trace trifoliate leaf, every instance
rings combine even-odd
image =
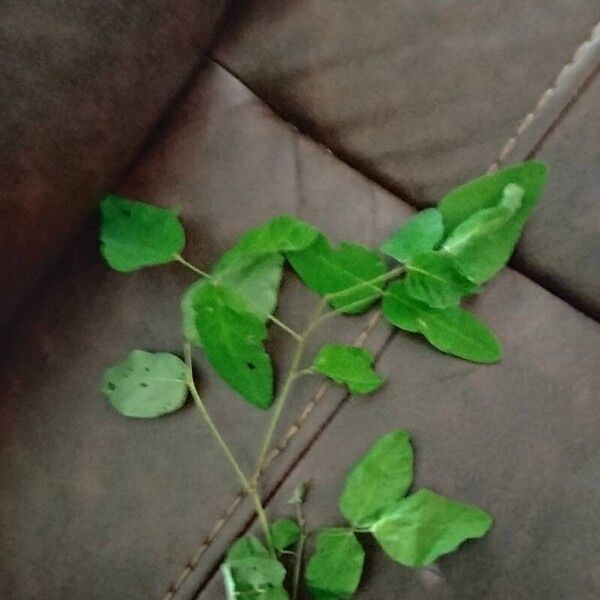
[[[287,258],[302,281],[309,287],[320,295],[337,294],[331,301],[332,306],[341,312],[348,314],[359,314],[369,308],[379,297],[383,286],[383,282],[366,283],[385,275],[387,268],[377,253],[363,246],[345,243],[336,248],[332,248],[326,238],[320,234],[310,246],[301,251],[286,254]],[[348,289],[348,293],[339,294]]]
[[[510,184],[517,184],[525,190],[521,208],[518,213],[518,220],[523,224],[533,209],[544,186],[548,173],[546,165],[540,162],[530,161],[498,171],[466,183],[450,191],[438,204],[437,209],[442,215],[446,232],[450,234],[457,226],[479,210],[496,206],[501,199],[503,190]]]
[[[102,390],[116,410],[125,416],[141,418],[152,418],[170,413],[182,407],[187,396],[186,365],[181,359],[171,353],[151,353],[135,349],[121,362],[106,370],[102,379]]]
[[[287,518],[282,518],[273,522],[270,528],[271,539],[276,550],[281,551],[297,543],[300,538],[301,532],[300,526],[295,520]]]
[[[473,362],[484,363],[496,363],[502,358],[502,352],[499,342],[486,326],[472,314],[458,307],[434,308],[416,300],[408,294],[404,281],[399,281],[391,284],[386,291],[383,303],[383,313],[387,320],[400,329],[415,333],[420,333],[435,347],[443,352],[451,354]]]
[[[248,231],[242,235],[235,247],[243,255],[256,254],[270,254],[290,252],[302,250],[311,245],[319,234],[318,230],[311,225],[295,217],[287,215],[282,215],[275,218],[258,227]]]
[[[380,249],[383,253],[392,257],[401,262],[405,263],[410,261],[419,254],[435,249],[442,240],[444,233],[444,228],[441,214],[433,207],[419,212],[408,220],[393,236],[381,245]]]
[[[444,307],[457,305],[462,297],[474,293],[478,287],[461,274],[455,265],[453,257],[446,253],[431,251],[416,256],[406,265],[407,273],[405,280],[406,289],[410,296],[427,304],[434,307]]]
[[[371,531],[387,554],[394,560],[408,567],[422,567],[430,564],[442,555],[452,552],[467,539],[482,537],[489,531],[493,521],[491,516],[479,508],[447,499],[424,488],[401,501],[372,526]]]
[[[369,526],[387,510],[406,494],[413,480],[414,459],[413,450],[408,433],[402,430],[397,430],[382,437],[371,448],[352,468],[348,474],[339,504],[341,512],[345,518],[357,527]]]
[[[222,571],[228,600],[238,600],[242,597],[246,600],[288,600],[289,598],[283,587],[283,583],[285,576],[285,569],[278,561],[271,557],[262,544],[252,536],[245,536],[234,543],[228,552]]]
[[[129,272],[143,267],[171,262],[183,249],[185,242],[184,230],[175,213],[170,210],[140,202],[133,201],[109,194],[101,204],[101,224],[100,228],[101,252],[108,264],[117,271]]]
[[[193,308],[197,315],[196,324],[199,337],[209,361],[222,378],[245,399],[259,408],[266,409],[273,403],[273,371],[270,357],[264,349],[263,342],[267,336],[267,329],[263,321],[248,311],[246,302],[237,294],[225,286],[206,281],[207,284],[198,286],[193,297]]]
[[[519,216],[525,189],[516,184],[508,184],[503,190],[501,200],[496,206],[479,210],[457,226],[444,242],[443,249],[452,255],[459,270],[472,281],[482,283],[488,280],[506,265],[520,236],[523,223]]]
[[[308,563],[305,574],[305,579],[308,587],[315,600],[344,600],[349,598],[355,593],[361,578],[365,553],[355,535],[351,530],[338,528],[330,528],[321,530],[316,541],[316,551]]]
[[[313,370],[330,378],[337,383],[346,385],[350,392],[357,394],[367,394],[379,388],[384,381],[384,377],[376,373],[373,368],[374,358],[369,351],[361,348],[336,344],[330,344],[322,347],[315,358]]]

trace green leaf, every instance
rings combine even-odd
[[[319,235],[313,243],[304,250],[286,254],[287,258],[302,281],[310,288],[322,296],[336,293],[336,298],[331,300],[332,306],[341,312],[348,314],[359,314],[367,309],[379,298],[384,282],[366,283],[383,276],[387,270],[385,265],[377,253],[363,246],[343,242],[338,248],[332,248],[324,236]],[[347,289],[347,293],[339,294]]]
[[[444,233],[444,227],[441,214],[433,207],[419,212],[408,220],[393,236],[381,245],[380,249],[383,253],[392,257],[401,262],[406,263],[410,261],[419,254],[435,249],[442,240]]]
[[[484,363],[496,363],[502,358],[502,352],[499,342],[486,326],[472,314],[458,307],[434,308],[414,299],[408,294],[404,281],[393,282],[388,288],[383,303],[383,313],[389,322],[403,330],[415,333],[421,333],[433,346],[442,351],[473,362]]]
[[[523,223],[519,216],[525,189],[515,184],[509,184],[504,188],[500,202],[496,206],[478,211],[457,226],[444,243],[443,248],[455,257],[455,262],[462,273],[472,281],[482,283],[488,280],[506,265],[520,236]]]
[[[479,508],[447,499],[431,491],[424,489],[404,499],[372,526],[371,531],[387,554],[394,560],[408,567],[422,567],[430,564],[442,555],[452,552],[467,539],[484,537],[493,523],[492,517]]]
[[[298,542],[301,534],[301,530],[299,524],[294,520],[287,518],[282,518],[273,522],[270,528],[270,531],[273,544],[276,550],[281,551]]]
[[[273,402],[273,371],[270,357],[264,349],[263,342],[267,336],[267,329],[263,321],[248,311],[246,303],[240,296],[225,286],[206,281],[207,284],[198,286],[193,297],[193,308],[197,314],[196,323],[199,337],[209,361],[222,378],[235,390],[253,405],[266,410]]]
[[[243,234],[235,246],[241,254],[270,254],[300,251],[311,245],[319,234],[318,230],[311,225],[295,217],[287,215],[283,215],[274,218],[266,223]]]
[[[523,224],[534,207],[547,179],[548,170],[544,163],[534,161],[530,161],[498,171],[466,183],[450,191],[438,204],[437,209],[442,215],[446,232],[451,233],[457,226],[479,210],[495,206],[500,201],[504,188],[510,184],[517,184],[525,190],[525,194],[522,200],[522,206],[519,212],[519,219]]]
[[[430,251],[416,256],[406,266],[408,272],[405,281],[406,291],[414,298],[434,307],[444,307],[457,305],[462,297],[474,293],[478,287],[461,274],[455,265],[453,257],[446,253]]]
[[[316,357],[312,368],[317,372],[330,378],[337,383],[346,385],[351,392],[357,394],[366,394],[374,391],[382,385],[385,378],[375,372],[373,368],[374,358],[369,351],[361,348],[336,344],[328,344],[321,348]]]
[[[364,560],[364,551],[352,530],[337,528],[328,528],[321,531],[317,537],[315,554],[311,558],[306,568],[305,579],[310,592],[316,600],[348,599],[354,594],[360,582]]]
[[[130,272],[145,266],[157,265],[171,262],[183,249],[185,242],[184,230],[174,211],[163,208],[125,199],[114,195],[108,195],[101,204],[101,224],[100,228],[101,252],[108,264],[117,271]]]
[[[106,370],[102,379],[102,390],[116,410],[125,416],[141,418],[152,418],[173,412],[183,406],[187,397],[186,366],[182,360],[170,353],[151,353],[135,349],[122,361]]]
[[[304,502],[306,495],[308,491],[308,482],[301,482],[295,486],[292,492],[290,499],[288,500],[288,504],[296,505],[300,505]]]
[[[366,454],[355,464],[347,475],[345,485],[339,502],[340,510],[344,517],[356,527],[370,526],[379,516],[408,492],[413,479],[414,457],[409,435],[402,429],[387,434],[378,440]]]
[[[288,596],[283,587],[283,583],[285,576],[285,569],[278,561],[271,557],[262,544],[252,536],[245,536],[234,543],[228,552],[222,570],[228,600],[238,600],[242,598],[246,600],[288,600]]]
[[[283,258],[277,254],[272,255],[242,256],[235,247],[222,257],[215,267],[212,273],[220,283],[230,288],[246,301],[246,307],[248,311],[256,315],[262,322],[266,322],[269,315],[274,313],[278,299],[278,295],[283,269]],[[200,347],[201,344],[196,325],[196,313],[193,300],[200,286],[205,284],[206,280],[202,279],[192,284],[183,295],[181,301],[183,336],[193,344]]]

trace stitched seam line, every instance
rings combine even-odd
[[[548,89],[544,91],[533,110],[525,116],[517,128],[514,135],[507,141],[496,159],[489,168],[488,172],[496,171],[502,164],[513,150],[519,140],[534,122],[536,117],[539,113],[548,103],[569,73],[573,70],[578,62],[592,45],[600,35],[600,22],[593,29],[589,38],[577,47],[570,61],[560,70],[553,83]]]
[[[240,490],[220,518],[216,521],[208,535],[201,544],[191,559],[187,563],[177,579],[171,585],[161,600],[172,600],[185,582],[198,565],[202,557],[231,518],[246,495],[244,491]],[[271,464],[285,449],[291,440],[295,436],[331,386],[330,381],[325,381],[313,395],[301,413],[294,421],[286,432],[279,440],[268,455],[260,472],[261,476]],[[353,346],[362,347],[380,320],[382,312],[378,309],[370,319],[366,327],[355,340]]]

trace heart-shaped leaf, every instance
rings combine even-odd
[[[374,279],[381,278],[387,271],[385,264],[377,253],[363,246],[345,243],[336,248],[332,248],[326,238],[320,234],[310,246],[301,251],[286,254],[287,258],[302,281],[309,287],[322,296],[336,294],[331,303],[338,311],[348,314],[359,314],[368,309],[380,296],[384,282],[369,283]]]
[[[209,361],[222,378],[235,390],[250,403],[264,410],[271,405],[273,400],[273,371],[270,357],[264,349],[263,342],[267,336],[267,329],[263,321],[248,310],[246,302],[228,287],[210,282],[198,286],[193,296],[193,309],[197,315],[196,324],[198,335]]]
[[[381,245],[380,250],[385,254],[390,256],[403,263],[407,263],[420,254],[435,249],[444,236],[444,227],[441,214],[433,207],[419,212],[409,219],[394,235]]]
[[[313,365],[313,370],[330,378],[337,383],[346,385],[351,392],[357,394],[366,394],[372,392],[381,386],[385,378],[375,372],[373,368],[374,358],[369,351],[361,348],[336,344],[329,344],[322,347],[315,358]]]
[[[181,252],[185,244],[184,230],[176,214],[170,210],[140,202],[133,201],[109,194],[101,204],[101,224],[100,228],[101,252],[108,264],[117,271],[128,272],[147,266],[169,263]]]
[[[345,518],[358,528],[371,525],[381,514],[392,506],[408,492],[413,479],[414,459],[413,450],[408,433],[401,429],[387,434],[378,440],[372,447],[352,468],[348,473],[339,504],[341,512]]]
[[[337,528],[328,528],[321,531],[317,537],[315,554],[311,557],[306,569],[305,578],[308,587],[315,600],[330,600],[337,599],[344,600],[350,598],[356,591],[361,579],[364,560],[364,551],[352,530]]]
[[[102,390],[116,410],[125,416],[141,418],[152,418],[170,413],[182,407],[187,397],[186,366],[181,359],[171,353],[151,353],[140,350],[134,350],[121,362],[105,370],[102,381]]]
[[[422,567],[430,564],[443,555],[456,550],[458,546],[468,539],[482,537],[487,533],[493,522],[492,517],[479,508],[447,499],[424,488],[402,500],[371,527],[371,531],[387,554],[394,560],[408,567]]]
[[[502,352],[499,342],[486,326],[472,314],[458,307],[434,308],[416,300],[409,295],[404,281],[398,281],[391,284],[386,291],[383,303],[383,314],[389,322],[403,330],[415,333],[421,333],[433,346],[442,351],[473,362],[484,363],[496,363],[502,358]]]

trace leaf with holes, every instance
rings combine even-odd
[[[403,263],[407,263],[420,254],[435,249],[442,240],[444,233],[444,227],[441,214],[433,207],[419,212],[408,220],[394,235],[381,245],[380,250],[385,254],[390,256]]]
[[[117,271],[128,272],[147,266],[164,264],[170,262],[182,251],[185,244],[184,230],[176,214],[171,210],[110,195],[101,202],[101,224],[100,228],[101,252],[108,264]]]
[[[319,235],[311,245],[302,251],[287,253],[286,256],[297,274],[306,285],[322,296],[336,294],[335,298],[331,300],[332,306],[340,312],[348,314],[359,314],[368,309],[380,296],[384,285],[383,281],[370,282],[381,278],[387,271],[385,264],[377,253],[361,245],[343,243],[336,248],[332,248],[324,236]]]
[[[456,306],[463,297],[477,291],[477,286],[460,273],[455,264],[453,257],[446,253],[431,251],[416,256],[406,265],[407,273],[405,280],[406,289],[410,296],[427,304],[434,307]]]
[[[413,478],[414,456],[409,434],[402,429],[387,434],[378,440],[372,447],[352,468],[347,476],[339,504],[341,514],[356,527],[370,526],[385,510],[392,506],[408,492]]]
[[[173,412],[184,405],[187,395],[186,370],[185,363],[175,355],[168,353],[151,353],[139,350],[133,350],[126,359],[106,370],[102,380],[102,390],[116,410],[125,416],[140,418],[152,418]]]
[[[259,408],[266,409],[273,403],[273,371],[270,357],[264,349],[263,342],[267,336],[267,329],[263,321],[247,309],[247,302],[228,287],[210,282],[198,286],[192,300],[193,308],[196,313],[196,325],[199,338],[210,363],[224,380],[246,400]]]
[[[287,518],[282,518],[273,522],[270,528],[271,538],[274,546],[279,552],[297,543],[301,534],[301,530],[299,525],[295,520]]]
[[[262,544],[254,536],[245,536],[234,543],[229,550],[222,568],[227,600],[238,600],[242,598],[249,600],[288,600],[289,598],[283,587],[283,583],[285,576],[285,569],[276,559],[272,558]]]
[[[341,528],[326,528],[319,532],[316,542],[316,550],[310,559],[307,566],[305,576],[306,583],[311,593],[316,600],[348,599],[355,593],[361,579],[365,553],[353,531]]]
[[[484,511],[476,507],[450,500],[424,488],[402,500],[371,527],[371,531],[387,554],[394,560],[408,567],[422,567],[432,563],[441,556],[457,549],[466,539],[481,538],[489,531],[493,522],[492,517]]]
[[[346,385],[350,392],[357,394],[366,394],[374,391],[380,387],[384,381],[384,377],[375,372],[373,368],[374,358],[368,350],[361,348],[336,344],[329,344],[322,347],[315,358],[313,365],[313,370],[330,378],[337,383]]]
[[[383,303],[383,314],[390,323],[406,331],[422,334],[433,346],[442,351],[473,362],[484,363],[496,363],[502,358],[502,352],[499,342],[488,328],[472,314],[458,307],[434,308],[416,300],[409,295],[404,281],[399,281],[391,284],[386,291]]]

